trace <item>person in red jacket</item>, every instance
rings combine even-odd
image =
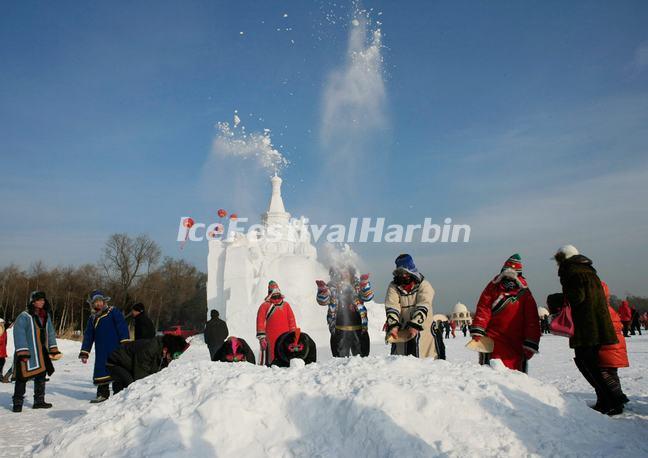
[[[7,334],[5,328],[5,324],[4,320],[0,318],[0,378],[2,378],[3,370],[7,355],[6,344],[7,346]]]
[[[623,325],[623,333],[624,337],[629,337],[629,329],[632,316],[632,313],[627,300],[623,300],[619,308],[618,313],[620,317],[621,321]]]
[[[270,366],[274,360],[275,341],[284,333],[295,331],[296,325],[294,314],[289,303],[285,301],[277,283],[271,280],[268,285],[268,294],[259,308],[257,315],[257,335],[262,351],[267,355],[265,364]]]
[[[507,368],[527,372],[527,362],[539,349],[539,343],[541,334],[536,303],[522,274],[522,263],[519,254],[514,254],[505,263],[499,274],[486,286],[479,299],[471,328],[471,337],[478,342],[482,336],[487,336],[494,340],[494,348],[491,354],[480,353],[480,364],[486,364],[492,359],[500,359]]]
[[[618,405],[611,411],[604,405],[604,399],[598,391],[596,404],[593,408],[596,410],[606,410],[609,415],[619,414],[623,412],[623,404],[630,401],[623,392],[618,374],[618,368],[629,367],[629,363],[625,338],[623,334],[623,327],[621,319],[619,315],[609,304],[609,300],[610,294],[608,286],[605,282],[601,281],[602,286],[607,300],[611,319],[619,342],[615,344],[601,346],[599,353],[599,365],[601,374],[603,379],[610,390],[622,403]]]

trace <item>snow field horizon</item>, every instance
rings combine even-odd
[[[221,222],[207,223],[193,222],[192,217],[182,216],[179,221],[176,241],[182,243],[189,241],[198,242],[217,240],[232,241],[239,235],[247,237],[249,241],[258,241],[279,242],[287,237],[293,240],[307,242],[311,240],[315,243],[321,240],[332,243],[470,243],[472,228],[469,224],[453,224],[452,217],[443,218],[443,225],[434,223],[431,217],[425,217],[422,224],[387,224],[387,217],[351,217],[347,224],[309,224],[309,219],[305,217],[291,219],[287,226],[277,224],[273,225],[252,224],[247,228],[240,223],[247,223],[249,218],[240,217],[227,222],[227,228]],[[191,228],[186,223],[190,218],[192,222]]]

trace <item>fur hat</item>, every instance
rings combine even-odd
[[[183,353],[189,346],[185,339],[180,336],[174,335],[164,335],[162,338],[162,344],[167,350],[169,354],[173,355],[177,353]]]
[[[132,311],[136,311],[141,313],[145,312],[145,308],[143,303],[137,303],[133,305],[132,310]]]
[[[554,256],[554,258],[557,262],[561,262],[572,257],[580,254],[577,248],[570,244],[568,244],[563,246],[558,250]]]
[[[40,299],[43,299],[47,301],[46,295],[45,292],[41,291],[33,291],[30,295],[29,304],[31,304]]]
[[[111,298],[107,296],[100,290],[93,290],[89,295],[88,301],[87,301],[91,306],[95,302],[99,300],[103,300],[104,302],[108,302],[112,299]]]

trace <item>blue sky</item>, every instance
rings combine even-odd
[[[111,232],[148,233],[162,245],[165,254],[184,258],[205,269],[207,244],[189,244],[181,252],[174,240],[179,216],[190,215],[201,221],[212,220],[218,207],[254,217],[266,209],[268,188],[267,173],[252,162],[212,157],[216,122],[231,121],[235,109],[249,130],[271,129],[274,144],[292,163],[282,172],[287,210],[320,223],[344,222],[351,216],[384,216],[395,223],[419,223],[428,216],[440,221],[447,216],[472,226],[472,241],[466,245],[355,245],[383,294],[396,254],[409,250],[437,290],[438,306],[442,311],[458,300],[471,304],[510,253],[520,252],[527,265],[527,275],[538,300],[559,287],[550,255],[563,243],[573,243],[593,259],[615,294],[648,294],[648,218],[646,214],[648,166],[648,5],[644,2],[365,2],[371,21],[365,33],[382,30],[381,67],[363,96],[351,102],[339,98],[356,82],[348,62],[354,5],[344,2],[15,2],[3,5],[0,28],[0,266],[15,262],[26,267],[39,258],[49,265],[94,262]],[[351,130],[343,113],[350,102],[361,116]],[[331,129],[325,129],[326,106],[338,106]]]

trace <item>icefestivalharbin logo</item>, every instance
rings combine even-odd
[[[279,241],[284,240],[306,241],[311,240],[316,243],[320,240],[333,243],[469,243],[472,228],[466,224],[454,224],[451,218],[445,218],[442,224],[433,223],[432,218],[425,218],[422,224],[387,224],[387,219],[383,217],[374,218],[368,217],[352,217],[347,225],[340,224],[324,225],[308,224],[308,218],[293,219],[286,225],[271,225],[253,224],[246,228],[247,218],[238,218],[229,221],[227,229],[220,223],[207,224],[194,222],[190,217],[181,217],[179,223],[177,241],[182,242],[186,241],[199,242],[206,240],[232,240],[244,236],[251,240]],[[187,220],[191,220],[191,225],[186,224]]]

